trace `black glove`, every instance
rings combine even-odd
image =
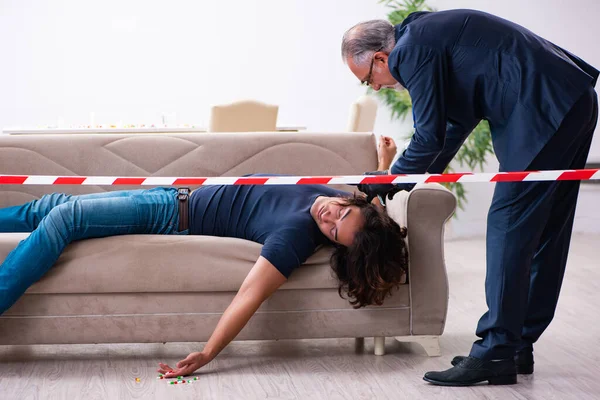
[[[389,199],[393,199],[394,194],[404,189],[397,185],[391,184],[358,184],[357,186],[358,190],[366,194],[368,202],[371,202],[375,197],[380,196],[385,199],[386,194]],[[386,171],[379,171],[365,172],[365,175],[387,175],[389,171],[385,170]]]

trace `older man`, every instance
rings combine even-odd
[[[352,27],[343,37],[342,56],[358,80],[378,91],[382,87],[405,87],[412,97],[415,133],[409,145],[391,169],[391,173],[442,173],[473,129],[481,120],[489,121],[495,151],[502,171],[512,171],[584,168],[598,116],[597,96],[594,89],[598,76],[598,71],[574,55],[518,25],[486,13],[469,10],[412,13],[402,24],[395,27],[383,20],[368,21]],[[553,318],[565,269],[580,182],[551,182],[497,183],[488,216],[486,296],[488,310],[479,321],[476,333],[481,339],[474,342],[469,357],[455,357],[452,368],[445,371],[425,373],[424,380],[439,385],[469,385],[485,381],[495,385],[516,383],[516,373],[533,373],[533,346]],[[361,188],[372,196],[389,188],[379,186]]]

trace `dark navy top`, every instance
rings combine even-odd
[[[261,255],[274,265],[286,278],[312,254],[319,245],[329,243],[328,239],[322,234],[310,213],[310,208],[318,196],[337,197],[347,197],[352,194],[322,185],[258,185],[222,186],[203,186],[191,194],[190,201],[190,234],[240,238],[263,244]]]

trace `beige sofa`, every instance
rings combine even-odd
[[[15,305],[0,317],[0,344],[35,344],[206,341],[259,254],[262,245],[240,239],[192,236],[130,235],[80,241],[71,244],[48,274],[30,288]],[[108,176],[237,176],[256,172],[299,175],[359,174],[376,169],[377,159],[374,135],[370,133],[212,133],[160,135],[46,135],[0,136],[0,174]],[[340,297],[329,267],[329,248],[320,249],[262,306],[236,339],[354,338],[375,337],[375,353],[384,354],[384,337],[396,337],[400,340],[421,342],[430,355],[440,355],[437,337],[442,334],[447,313],[448,287],[443,255],[443,225],[455,209],[455,197],[439,185],[418,185],[412,192],[400,192],[389,205],[390,214],[409,229],[410,268],[408,281],[381,306],[372,306],[356,310]],[[137,188],[120,186],[34,186],[0,185],[0,207],[19,204],[38,198],[45,193],[62,192],[77,194]],[[0,262],[28,234],[0,233]]]

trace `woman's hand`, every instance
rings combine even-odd
[[[185,359],[178,362],[176,370],[172,368],[166,364],[159,363],[159,367],[158,372],[164,375],[165,378],[174,378],[180,376],[184,376],[192,374],[192,373],[206,364],[212,360],[205,354],[201,352],[195,352],[188,355]]]
[[[385,136],[381,136],[378,145],[378,170],[388,170],[395,156],[397,151],[397,147],[394,140],[390,137]]]
[[[176,370],[160,362],[158,372],[162,373],[167,378],[188,375],[205,365],[215,358],[239,333],[263,302],[279,287],[288,279],[270,262],[266,258],[259,256],[258,260],[248,274],[233,300],[221,317],[213,333],[204,347],[202,352],[194,352],[177,364]]]

